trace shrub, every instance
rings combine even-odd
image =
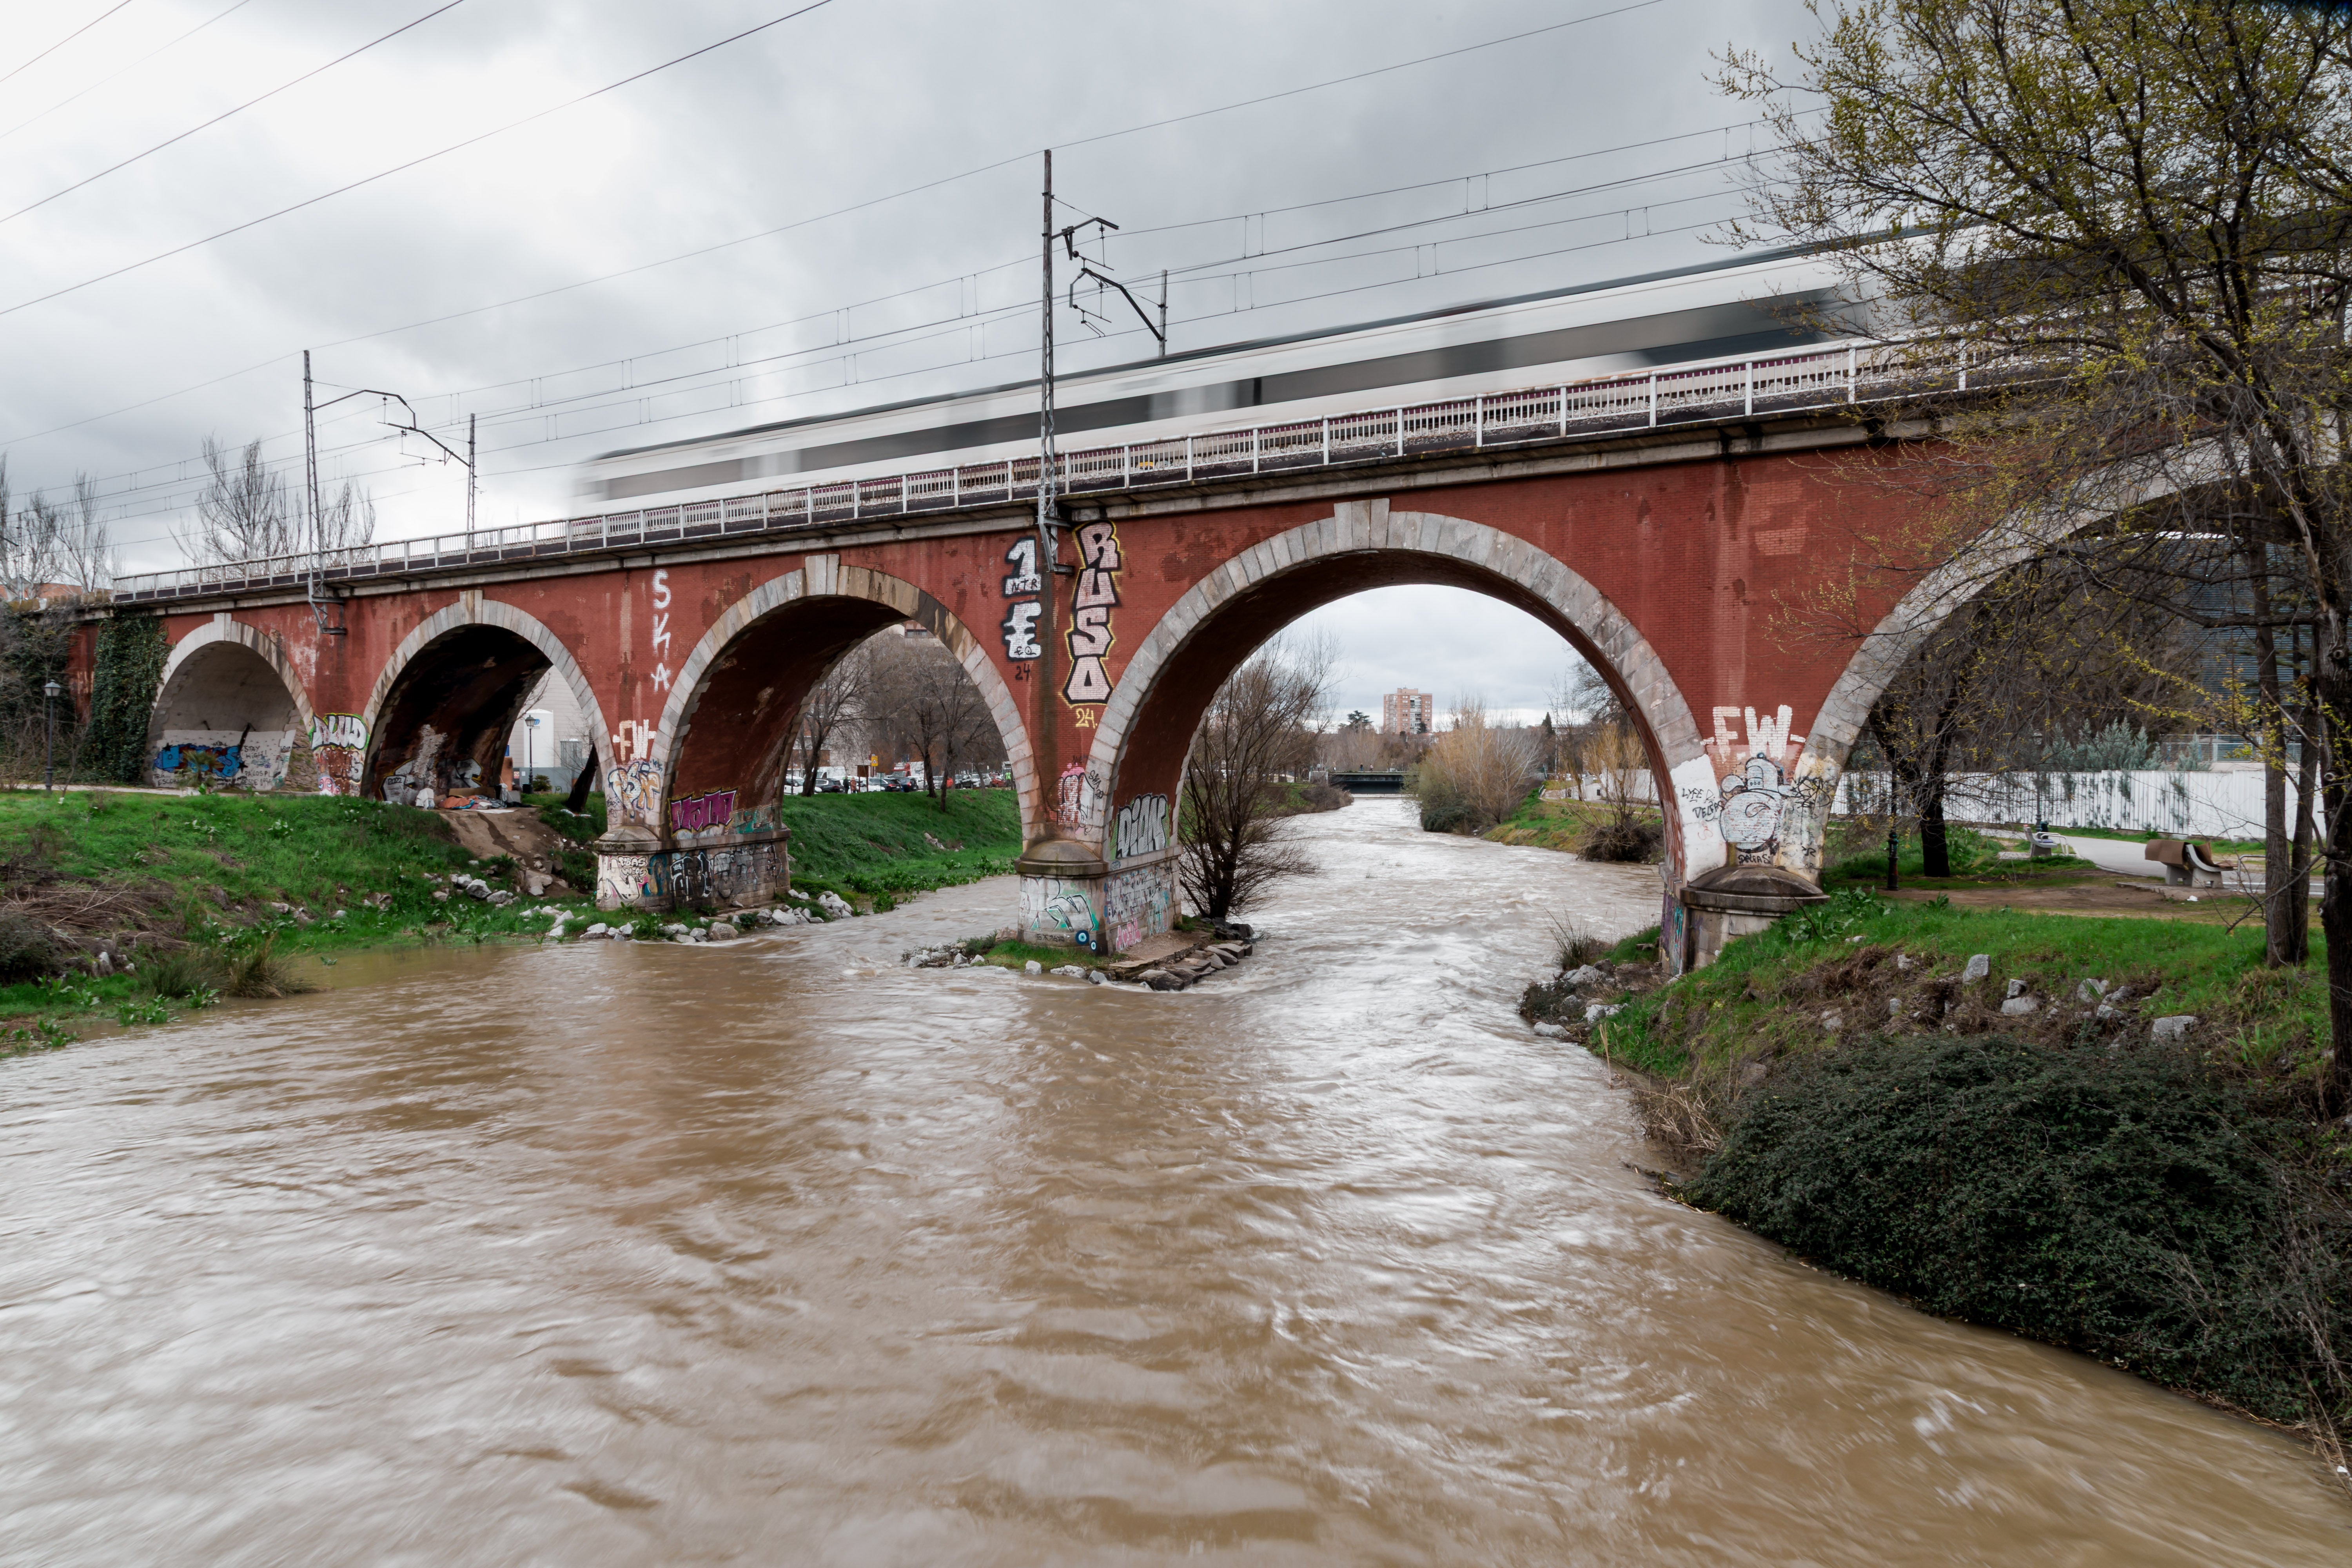
[[[1452,729],[1435,739],[1407,783],[1421,804],[1422,826],[1428,831],[1481,833],[1509,816],[1528,796],[1536,762],[1534,742],[1528,731],[1490,725],[1481,703],[1473,699],[1464,702]]]
[[[2256,1414],[2287,1422],[2352,1410],[2352,1208],[2296,1157],[2294,1127],[2185,1054],[2158,1047],[2032,1047],[1998,1037],[1925,1037],[1808,1055],[1738,1103],[1724,1142],[1685,1194],[1822,1264],[1914,1299],[1929,1310],[2011,1330],[2113,1359],[2157,1380],[2216,1394]]]
[[[226,951],[222,956],[223,981],[218,989],[226,995],[253,998],[282,998],[311,990],[310,984],[296,978],[290,962],[275,952],[275,933],[256,943]]]
[[[1578,840],[1578,853],[1587,860],[1618,863],[1652,863],[1662,858],[1664,838],[1662,823],[1622,812],[1593,820]]]
[[[183,998],[220,992],[226,981],[226,968],[218,950],[208,946],[189,945],[174,952],[148,958],[142,965],[138,974],[146,991],[158,997]]]
[[[0,908],[0,982],[12,984],[42,978],[61,969],[65,952],[48,928],[18,910]]]

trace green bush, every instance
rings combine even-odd
[[[1924,1037],[1803,1056],[1739,1102],[1725,1140],[1685,1195],[1828,1267],[1913,1299],[1928,1310],[2088,1351],[2162,1382],[2215,1394],[2259,1415],[2284,1421],[2352,1415],[2352,1210],[2297,1151],[2296,1127],[2182,1052],[2149,1046],[2026,1046],[2000,1037]]]
[[[16,909],[0,909],[0,983],[15,983],[39,979],[58,970],[65,953],[48,928]]]

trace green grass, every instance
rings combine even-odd
[[[2284,1056],[2297,1073],[2316,1074],[2327,1035],[2324,959],[2315,938],[2312,963],[2301,969],[2266,969],[2258,925],[2236,930],[2182,922],[2043,915],[1879,900],[1856,889],[1727,946],[1717,963],[1633,1002],[1608,1024],[1610,1054],[1640,1069],[1667,1078],[1723,1069],[1744,1058],[1818,1049],[1832,1040],[1819,1020],[1823,1011],[1842,1011],[1864,1027],[1885,1021],[1884,993],[1893,989],[1916,995],[1929,982],[1957,976],[1971,953],[1990,954],[1991,974],[1969,989],[1997,1005],[2011,977],[2023,978],[2034,992],[2071,1005],[2079,982],[2096,977],[2132,991],[2138,1017],[2194,1014],[2217,1052],[2247,1068],[2274,1068]],[[1891,955],[1899,950],[1919,967],[1897,973]],[[1876,1018],[1855,1013],[1874,1004]]]
[[[856,902],[861,894],[879,910],[907,893],[957,885],[1010,872],[1023,847],[1017,801],[1010,789],[950,790],[944,812],[922,795],[873,793],[785,797],[779,813],[789,830],[793,888],[809,893],[833,890]]]
[[[1950,877],[1932,879],[1926,876],[1923,846],[1916,833],[1898,839],[1898,883],[1906,889],[1918,883],[1933,888],[2009,886],[2023,882],[2096,874],[2095,866],[2062,852],[2041,859],[2003,860],[1999,858],[2004,845],[1970,828],[1950,826],[1946,834]],[[1822,884],[1829,891],[1843,886],[1883,887],[1885,874],[1884,837],[1873,844],[1854,830],[1842,826],[1833,829]]]
[[[1575,851],[1590,824],[1607,814],[1609,809],[1599,803],[1570,799],[1555,802],[1543,802],[1541,786],[1532,790],[1510,816],[1482,836],[1498,843],[1537,847],[1563,851]],[[1633,815],[1643,823],[1656,823],[1661,819],[1655,809],[1637,808]]]
[[[1114,961],[1075,949],[1009,941],[990,945],[981,956],[984,962],[1018,970],[1029,961],[1038,962],[1047,970],[1072,964],[1084,968],[1100,968]]]

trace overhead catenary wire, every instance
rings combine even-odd
[[[55,290],[0,309],[2,318],[170,258],[471,146],[831,4],[833,0],[814,0],[813,4],[693,52],[467,140],[214,234]],[[1632,4],[1499,37],[1228,103],[1098,133],[1062,144],[1083,146],[1255,106],[1473,53],[1655,6],[1666,0],[1636,0]],[[742,243],[992,171],[1027,159],[1026,151],[814,218],[706,248],[698,254]]]
[[[126,7],[133,0],[118,0],[118,3],[24,62],[4,73],[0,73],[0,83],[6,82],[96,26]]]
[[[1026,153],[976,169],[940,178],[793,222],[613,271],[495,301],[313,344],[314,351],[321,352],[420,330],[551,298],[583,288],[612,281],[783,234],[937,188],[983,173],[1025,162],[1030,155]],[[1231,222],[1246,216],[1281,215],[1424,189],[1438,188],[1459,182],[1519,173],[1560,163],[1581,161],[1703,136],[1724,135],[1766,122],[1759,120],[1706,128],[1525,163],[1316,201],[1254,210],[1251,215],[1227,214],[1131,231],[1137,237]],[[197,383],[100,413],[40,429],[0,439],[0,447],[11,447],[120,416],[213,387],[291,360],[299,355],[300,349],[289,349]],[[941,286],[950,279],[900,293]],[[979,270],[986,271],[1022,263],[1007,262]],[[1249,100],[1230,107],[1246,107],[1261,100]],[[969,270],[957,276],[973,276]],[[1724,162],[1735,161],[1727,153]],[[1397,68],[1380,68],[1381,72]],[[1430,222],[1446,221],[1433,217]],[[838,309],[860,308],[854,305]]]
[[[131,62],[0,132],[0,142],[5,140],[171,49],[249,4],[252,0],[233,0],[228,6]]]
[[[1171,278],[1187,282],[1203,282],[1241,276],[1240,272],[1207,275],[1211,269],[1246,260],[1261,264],[1244,269],[1252,276],[1368,259],[1416,248],[1422,246],[1356,252],[1297,262],[1265,264],[1266,258],[1325,247],[1362,238],[1454,223],[1516,210],[1655,178],[1673,177],[1717,166],[1722,159],[1645,175],[1631,176],[1522,199],[1465,214],[1443,214],[1328,238],[1219,258],[1169,269]],[[456,400],[504,387],[633,365],[636,360],[666,357],[836,316],[845,316],[850,311],[936,291],[954,283],[1025,266],[1023,258],[1013,258],[987,267],[775,322],[603,360],[510,378],[481,385],[418,395],[420,401]],[[474,411],[495,425],[551,412],[582,412],[615,405],[594,405],[583,411],[577,406],[586,401],[626,391],[631,397],[642,396],[646,390],[744,368],[750,363],[770,363],[840,346],[863,345],[869,352],[905,333],[949,324],[982,325],[1003,316],[1004,309],[961,310],[956,315],[901,325],[826,344],[817,344],[724,367],[707,368],[640,383],[633,376],[627,388],[603,387],[567,398],[535,397],[531,402],[510,407]],[[1456,245],[1575,223],[1591,222],[1640,211],[1704,200],[1722,193],[1703,193],[1693,196],[1652,200],[1635,207],[1544,220],[1540,223],[1447,237],[1430,245]],[[1375,196],[1396,194],[1396,190],[1440,186],[1486,176],[1483,173],[1368,194]],[[1228,216],[1139,232],[1145,233],[1231,222],[1242,215]],[[1337,197],[1294,206],[1294,211],[1337,205],[1360,197]],[[100,477],[102,484],[149,471],[145,468]],[[159,467],[184,467],[197,459],[181,458]],[[455,429],[455,413],[449,420],[435,425],[433,428]],[[1518,167],[1531,168],[1570,160],[1555,159]],[[294,432],[280,432],[264,439],[289,439]],[[134,485],[113,494],[131,493],[147,487]],[[1213,319],[1204,314],[1185,320]]]
[[[0,309],[0,317],[8,316],[194,250],[487,142],[834,4],[835,0],[812,0],[795,10],[563,101],[293,204],[77,282]]]
[[[1412,279],[1389,279],[1320,291],[1253,308],[1266,309],[1315,302],[1444,276],[1458,276],[1491,268],[1578,253],[1643,238],[1694,233],[1709,227],[1717,220],[1711,218],[1684,225],[1649,230],[1641,235],[1618,237],[1459,267],[1442,268],[1438,271]],[[488,480],[575,468],[578,459],[565,459],[552,463],[489,470],[485,476]],[[587,435],[601,434],[602,430],[506,444],[484,454],[486,460],[499,454],[584,438]],[[840,388],[833,387],[775,395],[730,405],[740,409],[751,409],[821,395]],[[859,376],[856,385],[880,384],[911,376],[937,374],[948,366],[932,364],[871,377]],[[173,515],[185,509],[182,506],[152,510],[110,513],[108,521],[132,521]],[[380,468],[366,469],[337,475],[338,481],[353,481],[404,470],[415,465],[403,462]],[[1034,353],[1033,345],[1022,345],[979,360],[956,363],[981,363],[1027,357]],[[636,426],[663,424],[675,419],[698,417],[709,410],[690,410],[635,422]],[[1182,320],[1190,322],[1244,312],[1244,307],[1200,313]],[[916,342],[954,335],[969,329],[970,321],[959,322]],[[1097,341],[1097,344],[1142,335],[1140,327],[1118,331]],[[1003,319],[1015,319],[1035,314],[1036,307],[1033,305],[1008,307]],[[115,542],[124,546],[163,542],[172,537],[169,533]],[[350,452],[376,443],[371,440],[334,450]],[[1622,215],[1619,212],[1589,215],[1586,222]],[[289,466],[299,459],[290,458],[271,467]],[[887,346],[911,346],[911,342]]]
[[[370,41],[216,115],[1,216],[0,226],[12,221],[131,165],[264,102],[463,5],[466,0],[446,0],[445,4]]]

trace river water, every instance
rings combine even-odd
[[[1922,1316],[1654,1193],[1624,1096],[1583,1052],[1533,1037],[1510,1012],[1558,911],[1616,933],[1654,919],[1655,873],[1413,832],[1403,802],[1370,800],[1299,826],[1324,868],[1266,910],[1256,959],[1184,994],[896,966],[903,949],[994,926],[1014,900],[1006,881],[931,894],[890,915],[709,949],[601,943],[344,960],[324,990],[0,1066],[0,1559],[11,1563],[2335,1563],[2352,1562],[2352,1509],[2298,1446],[2077,1356]]]

